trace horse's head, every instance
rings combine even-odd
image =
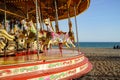
[[[43,38],[42,37],[46,38],[47,36],[47,32],[45,30],[41,30],[43,31],[40,31],[38,35],[39,35],[39,38]]]
[[[48,18],[44,20],[44,22],[46,25],[50,25],[50,19]]]
[[[23,25],[27,23],[25,19],[24,19],[22,20],[21,21],[22,26]]]
[[[14,29],[13,29],[15,34],[18,33],[19,29],[17,25],[14,25]]]
[[[31,19],[28,23],[29,26],[27,27],[30,27],[30,31],[36,34],[37,31],[34,24],[32,20]]]
[[[29,26],[31,27],[33,25],[33,21],[31,19],[28,23]]]

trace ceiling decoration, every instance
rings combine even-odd
[[[8,20],[10,18],[13,18],[14,15],[15,18],[19,18],[19,19],[23,18],[27,18],[27,13],[30,19],[35,18],[36,18],[35,15],[36,17],[35,11],[36,13],[35,9],[36,11],[35,6],[35,0],[0,0],[0,16],[2,19],[4,15],[4,11],[6,11]],[[78,15],[83,12],[88,8],[90,4],[90,0],[56,0],[57,3],[58,14],[58,18],[59,20],[68,18],[68,9],[69,7],[69,11],[70,17],[73,17],[74,15],[74,7],[76,4],[76,10],[77,10],[76,14]],[[39,9],[41,10],[42,18],[44,18],[48,17],[52,20],[55,20],[55,6],[54,2],[55,0],[38,0]],[[6,7],[5,9],[5,5],[6,3]],[[11,16],[12,14],[12,17]]]

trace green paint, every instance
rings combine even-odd
[[[63,65],[62,64],[62,62],[57,62],[59,63],[53,63],[48,65],[48,68],[51,68],[59,66]]]
[[[14,74],[18,74],[19,73],[19,69],[14,69],[13,72]]]
[[[25,70],[25,68],[20,68],[20,72],[24,72]]]
[[[34,70],[38,70],[40,68],[38,66],[34,66]]]
[[[44,80],[44,78],[40,78],[37,80]]]
[[[61,77],[64,77],[66,74],[66,72],[63,72],[59,74],[55,74],[50,76],[50,80],[55,80]]]

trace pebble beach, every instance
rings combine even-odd
[[[80,51],[84,53],[85,55],[89,60],[92,64],[93,65],[93,69],[87,74],[86,75],[79,78],[73,80],[120,80],[120,49],[104,48],[80,48]]]

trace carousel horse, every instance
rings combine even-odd
[[[9,34],[8,33],[5,29],[0,29],[0,35],[6,38],[7,40],[12,41],[15,37]]]
[[[1,40],[1,44],[3,44],[4,43],[6,45],[3,46],[1,45],[2,47],[1,51],[2,50],[12,50],[17,49],[18,51],[18,48],[17,48],[19,41],[18,43],[19,38],[18,40],[19,35],[18,37],[19,33],[18,30],[19,30],[16,24],[13,29],[13,31],[12,35],[9,33],[4,29],[0,29],[0,37],[1,37],[5,40]]]
[[[33,46],[29,46],[32,44],[33,44],[33,43],[36,39],[36,32],[37,32],[33,23],[32,20],[28,22],[24,20],[23,22],[22,20],[22,24],[24,28],[23,29],[23,33],[25,36],[24,35],[25,39],[24,46],[25,48],[29,48]]]
[[[75,46],[71,40],[68,34],[66,33],[61,32],[58,34],[54,33],[56,34],[55,36],[52,32],[53,36],[53,38],[49,41],[48,46],[49,49],[51,43],[52,44],[56,44],[61,43],[66,45],[68,49],[69,48],[71,47],[67,44],[71,44],[74,48]]]
[[[4,51],[5,55],[7,54],[5,53],[7,49],[8,51],[17,50],[18,52],[19,47],[23,48],[22,44],[23,45],[22,43],[25,42],[23,40],[25,37],[23,33],[22,35],[22,31],[18,28],[17,24],[13,26],[15,27],[11,30],[13,31],[12,35],[6,31],[6,30],[1,28],[0,31],[0,51]],[[19,40],[22,39],[21,41]]]
[[[44,51],[44,49],[48,44],[49,40],[49,36],[48,33],[49,35],[48,31],[44,30],[43,30],[39,32],[38,35],[40,46],[40,51]]]
[[[0,51],[2,51],[4,49],[5,45],[5,44],[1,39],[0,42]]]
[[[9,50],[10,51],[15,49],[16,45],[15,44],[13,45],[15,38],[13,35],[8,34],[8,32],[4,29],[0,29],[0,38],[2,38],[2,40],[0,40],[0,46],[1,46],[0,50],[3,51],[4,51],[4,55],[6,56],[7,55],[6,50]]]
[[[51,27],[50,21],[51,20],[47,19],[45,21],[46,26],[48,27],[49,31],[51,34],[51,38],[48,43],[48,46],[46,47],[50,48],[50,45],[53,44],[57,44],[61,43],[64,44],[69,48],[71,47],[67,44],[71,44],[74,48],[75,46],[71,40],[68,34],[64,34],[62,31],[62,33],[60,32],[58,33],[54,32],[54,31]]]
[[[32,21],[30,21],[29,23],[28,21],[29,27],[30,28],[28,31],[27,30],[25,34],[24,31],[19,30],[21,29],[18,29],[17,25],[14,26],[12,35],[11,35],[4,29],[0,29],[0,37],[4,37],[5,38],[4,42],[1,42],[0,41],[1,50],[4,49],[8,49],[9,45],[11,47],[12,46],[11,43],[16,45],[13,46],[18,50],[19,47],[23,48],[27,48],[27,45],[33,43],[35,39],[35,35],[36,31],[35,29]],[[4,43],[5,45],[2,44]],[[27,32],[29,31],[29,33]],[[25,27],[25,24],[24,25]]]
[[[17,50],[23,50],[24,49],[24,45],[26,37],[24,33],[23,35],[23,31],[19,29],[17,25],[14,25],[16,26],[12,29],[14,30],[15,39]]]

